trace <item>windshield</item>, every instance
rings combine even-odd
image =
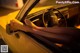
[[[40,0],[40,2],[28,13],[30,14],[34,13],[43,9],[49,8],[50,7],[54,5],[56,5],[56,1],[54,0]]]
[[[29,13],[30,14],[34,13],[38,11],[52,7],[56,8],[59,7],[67,5],[70,5],[68,4],[58,4],[57,5],[56,0],[40,0],[40,2],[33,8],[32,9]]]

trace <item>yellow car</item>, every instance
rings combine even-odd
[[[50,0],[27,0],[24,5],[22,9],[19,11],[21,12],[17,11],[16,12],[17,13],[19,14],[16,16],[15,12],[13,14],[6,15],[9,17],[5,18],[5,16],[2,18],[0,18],[0,31],[1,41],[2,41],[5,43],[0,45],[2,45],[1,47],[1,51],[0,52],[16,53],[71,53],[75,50],[71,48],[75,48],[76,47],[71,47],[66,44],[64,46],[63,43],[61,47],[59,42],[59,44],[57,43],[55,43],[46,38],[38,36],[33,36],[31,33],[27,32],[27,33],[23,31],[11,31],[9,26],[10,22],[10,20],[14,19],[20,21],[19,23],[23,24],[21,23],[25,24],[24,21],[25,19],[29,19],[32,22],[38,26],[43,27],[56,27],[54,26],[63,27],[73,27],[77,24],[74,24],[70,25],[70,22],[73,23],[72,16],[73,18],[75,14],[75,16],[78,15],[79,11],[79,5],[69,4],[53,4],[56,3],[56,1]],[[8,49],[3,50],[5,49],[2,49],[5,46],[6,49],[8,46],[8,48],[10,50],[6,51]],[[74,29],[76,30],[80,32],[80,30],[78,29]],[[74,11],[76,13],[72,13],[72,14],[70,13]],[[78,45],[74,43],[76,42],[74,42],[73,45]],[[75,11],[73,10],[78,9]],[[55,38],[54,41],[56,41]],[[4,45],[8,45],[6,46]],[[77,51],[76,49],[75,51]],[[9,16],[10,15],[12,16]],[[80,33],[79,34],[80,36]]]

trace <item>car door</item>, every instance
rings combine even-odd
[[[10,31],[8,23],[5,23],[5,25],[4,26],[0,26],[1,33],[0,34],[1,34],[1,36],[4,41],[9,47],[11,49],[12,53],[53,53],[50,50],[43,46],[42,44],[39,43],[29,36],[29,35],[22,32],[21,31],[13,32],[12,34],[11,31]],[[39,0],[27,0],[25,4],[23,7],[16,18],[17,20],[19,20],[19,21],[23,21],[23,19],[25,19],[24,15],[25,16],[25,13],[26,13],[26,16],[30,10],[39,2]],[[7,21],[6,21],[7,22]]]

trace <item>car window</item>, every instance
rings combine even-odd
[[[30,14],[34,13],[43,9],[49,8],[50,7],[54,5],[58,5],[56,4],[56,0],[40,0],[40,2],[28,13]]]

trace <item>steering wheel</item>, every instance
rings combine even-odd
[[[48,10],[48,13],[43,13],[42,20],[45,27],[52,27],[56,26],[63,27],[67,27],[67,23],[66,19],[62,13],[57,9],[52,8]],[[46,14],[47,14],[47,15],[46,16]]]

